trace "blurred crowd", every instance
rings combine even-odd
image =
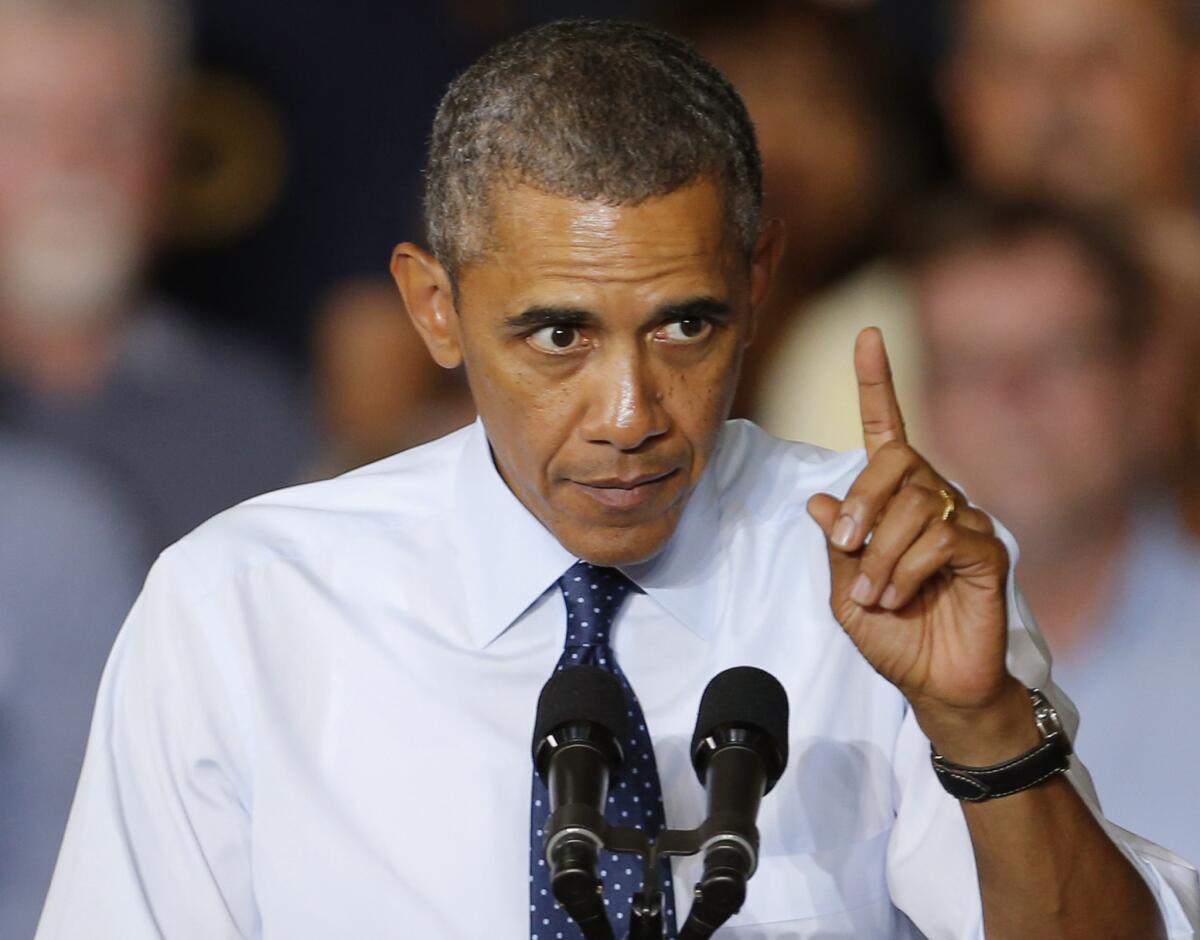
[[[1054,657],[1056,678],[1084,715],[1076,748],[1091,770],[1109,819],[1200,861],[1200,816],[1192,807],[1190,773],[1200,769],[1200,546],[1200,0],[961,0],[955,4],[817,0],[645,3],[615,5],[688,37],[734,81],[754,117],[765,162],[767,212],[786,221],[788,251],[747,360],[736,411],[779,435],[842,450],[861,445],[851,354],[854,334],[868,324],[883,328],[913,440],[1018,537],[1018,580]],[[395,83],[412,106],[397,110],[384,73],[354,106],[338,99],[336,129],[317,142],[286,117],[308,101],[287,76],[310,71],[313,42],[381,49],[372,16],[338,9],[272,37],[259,51],[274,66],[257,76],[229,65],[246,58],[236,3],[199,4],[187,11],[163,0],[0,0],[0,937],[31,936],[79,770],[93,697],[108,649],[154,555],[210,515],[265,490],[340,472],[447,433],[474,417],[464,377],[434,367],[384,274],[391,243],[420,235],[415,206],[419,146],[441,86],[406,73]],[[431,75],[447,77],[506,32],[543,18],[597,12],[585,3],[480,3],[458,0],[418,28],[377,31]],[[318,210],[374,181],[388,209]]]

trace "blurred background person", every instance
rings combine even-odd
[[[403,302],[392,281],[360,277],[336,286],[318,310],[314,326],[313,358],[317,401],[326,448],[313,475],[328,476],[359,466],[444,435],[474,420],[474,409],[462,374],[441,369],[433,362],[409,318]]]
[[[147,562],[146,545],[135,514],[101,478],[50,446],[0,432],[0,938],[31,938],[47,889],[79,773],[97,684],[112,641],[140,586]]]
[[[1063,0],[1050,4],[1029,0],[965,0],[954,28],[955,41],[943,78],[943,97],[953,144],[970,179],[987,191],[1139,213],[1138,227],[1161,261],[1155,275],[1176,282],[1162,289],[1178,294],[1200,281],[1198,159],[1200,155],[1200,8],[1190,0]],[[1186,405],[1193,431],[1180,479],[1195,516],[1200,492],[1200,440],[1193,428],[1200,419],[1199,387]],[[1198,312],[1194,301],[1178,307],[1178,340],[1197,354]]]
[[[954,41],[943,78],[943,95],[950,132],[967,176],[981,188],[1004,195],[1110,208],[1150,205],[1195,211],[1198,196],[1196,175],[1197,133],[1200,128],[1200,58],[1197,54],[1197,6],[1186,0],[963,0],[953,28]]]
[[[302,400],[278,366],[225,335],[202,328],[174,306],[143,293],[141,277],[159,231],[171,153],[169,107],[180,76],[185,32],[178,11],[164,0],[0,0],[0,406],[6,423],[46,438],[94,466],[123,488],[141,516],[152,548],[162,548],[207,517],[244,498],[295,480],[313,451]]]
[[[1164,250],[1195,270],[1200,258],[1187,247],[1196,244],[1196,174],[1200,108],[1196,8],[1183,0],[963,0],[947,6],[948,51],[936,83],[958,176],[968,186],[1012,196],[1035,197],[1070,206],[1106,206],[1144,217],[1144,228],[1158,228],[1154,241],[1175,243]],[[811,315],[796,318],[767,367],[758,416],[772,432],[838,448],[854,446],[853,388],[826,375],[833,356],[842,367],[844,338],[865,325],[880,324],[894,352],[893,365],[904,389],[914,390],[922,368],[908,291],[899,268],[888,266],[889,281],[859,302],[812,308]],[[926,437],[917,418],[916,439]]]
[[[687,36],[738,87],[755,125],[764,165],[764,214],[785,220],[787,241],[778,279],[757,323],[754,341],[747,352],[734,414],[761,414],[764,395],[773,403],[772,379],[764,379],[764,370],[784,337],[816,308],[879,307],[872,298],[892,292],[898,278],[875,262],[886,243],[887,225],[899,196],[909,194],[924,173],[927,156],[917,133],[916,94],[894,51],[883,42],[869,11],[817,0],[755,0],[737,4],[706,2],[685,4],[673,28]],[[822,389],[828,372],[840,389],[847,362],[844,356],[836,362],[813,363],[822,373],[807,372],[807,381]],[[809,419],[793,413],[807,408],[802,399],[780,409],[802,423]],[[857,331],[851,327],[839,349],[852,349]],[[886,330],[888,323],[872,321]]]
[[[142,290],[143,277],[162,229],[165,195],[172,159],[170,110],[180,83],[185,30],[177,9],[156,0],[0,0],[0,937],[30,937],[66,820],[99,678],[111,643],[155,552],[205,518],[246,497],[296,480],[313,451],[304,404],[278,366]]]
[[[1043,205],[960,200],[932,207],[910,243],[919,329],[928,362],[923,400],[931,447],[977,503],[1010,526],[1021,548],[1017,577],[1054,656],[1056,680],[1078,705],[1083,718],[1076,745],[1094,777],[1108,817],[1194,860],[1200,857],[1200,823],[1190,779],[1200,768],[1200,739],[1177,730],[1200,725],[1200,686],[1194,679],[1200,654],[1200,546],[1185,532],[1165,481],[1172,417],[1181,412],[1179,370],[1177,348],[1165,343],[1152,283],[1115,224]]]

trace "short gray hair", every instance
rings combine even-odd
[[[425,174],[424,210],[429,246],[451,274],[484,253],[490,194],[498,183],[524,183],[554,195],[626,206],[669,193],[706,176],[721,185],[727,224],[748,255],[759,234],[762,197],[762,167],[753,127],[743,102],[725,77],[683,40],[644,25],[617,21],[566,20],[535,27],[496,46],[453,81],[441,102],[434,121]]]

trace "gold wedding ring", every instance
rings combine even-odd
[[[950,491],[943,487],[938,489],[938,494],[942,497],[944,505],[941,514],[941,521],[950,521],[955,514],[957,510],[956,500]]]

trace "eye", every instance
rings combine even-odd
[[[565,325],[555,325],[541,328],[528,336],[527,340],[537,350],[553,354],[569,352],[582,347],[585,343],[584,338],[577,327]]]
[[[706,338],[713,328],[712,322],[704,317],[687,317],[663,324],[658,333],[659,338],[676,343],[693,343]]]

